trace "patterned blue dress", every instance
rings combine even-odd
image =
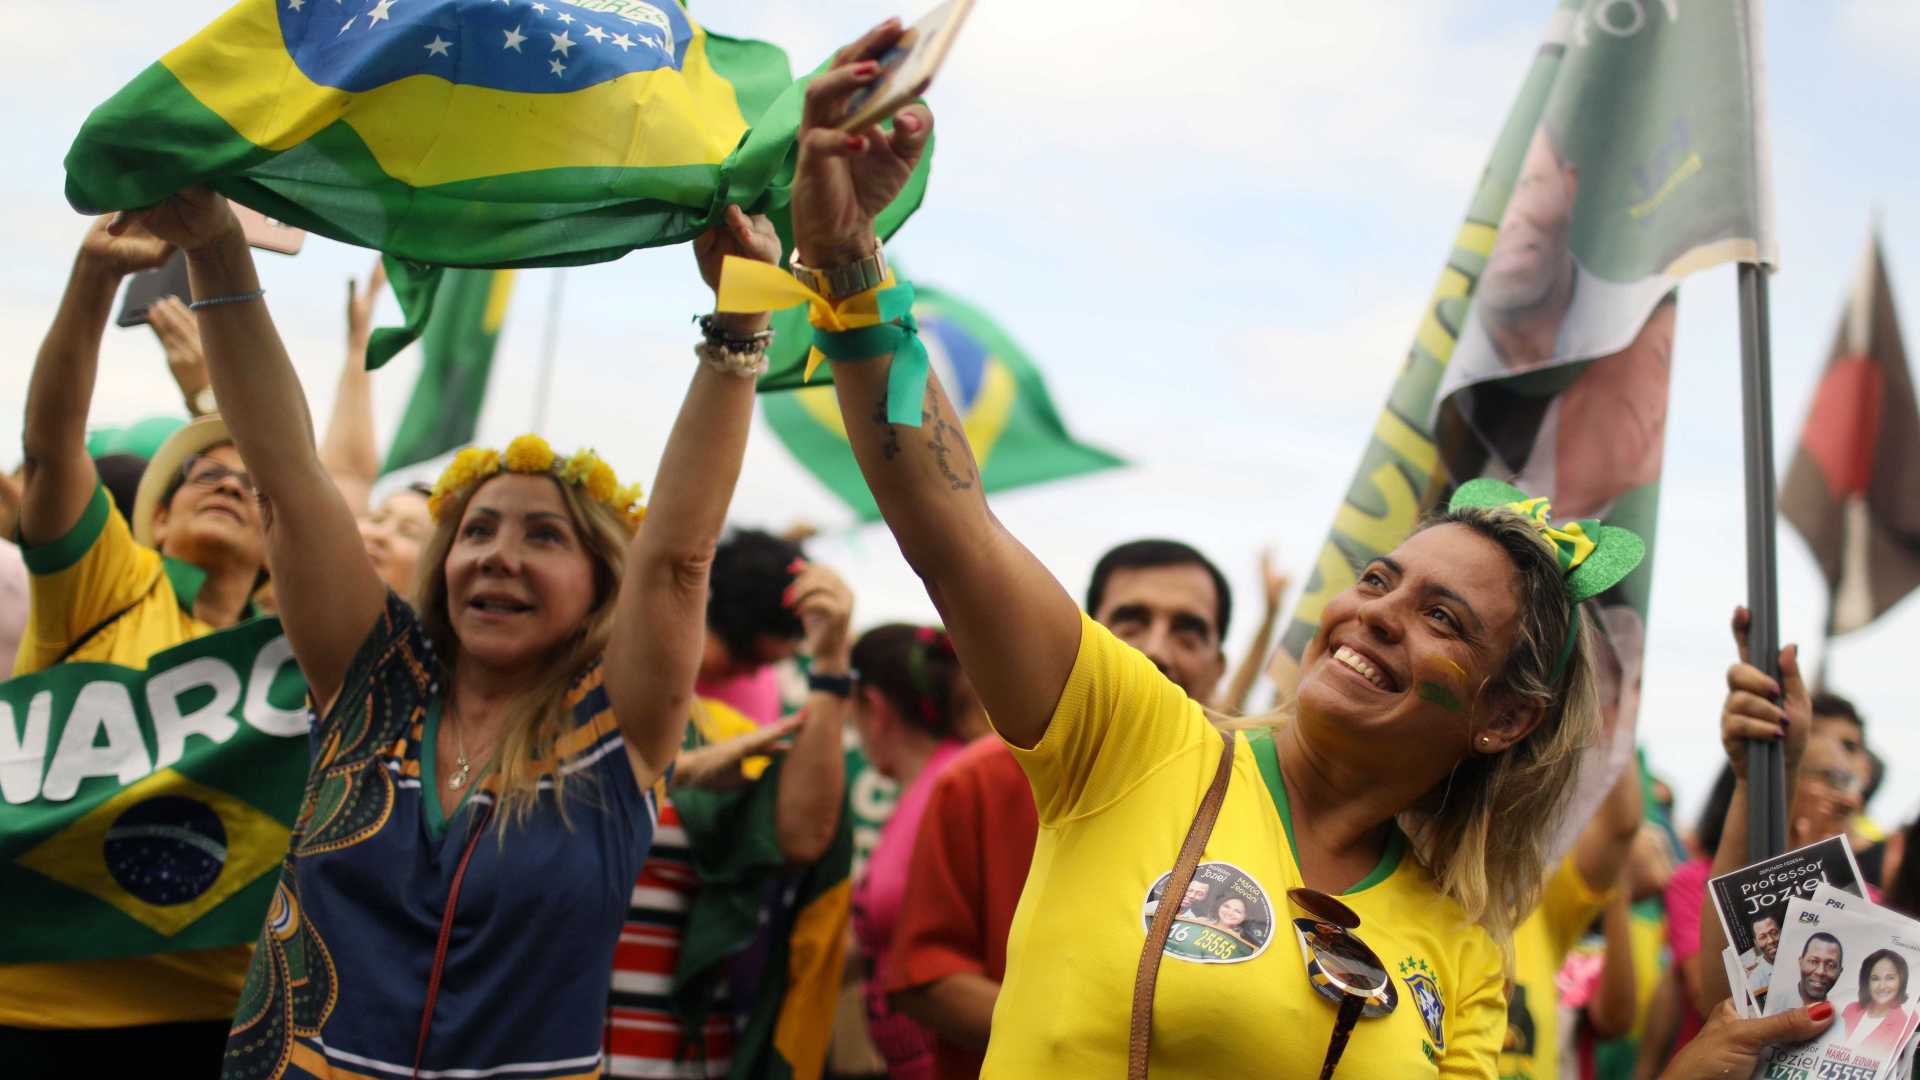
[[[312,730],[312,768],[279,883],[254,953],[222,1070],[228,1079],[412,1076],[426,994],[452,877],[476,825],[487,830],[473,846],[452,923],[443,973],[420,1066],[421,1075],[542,1079],[598,1076],[612,957],[633,883],[649,849],[657,817],[653,794],[638,787],[596,663],[569,692],[576,727],[561,739],[547,769],[567,773],[567,821],[563,822],[550,788],[524,824],[513,824],[502,844],[492,821],[490,776],[443,823],[432,781],[431,757],[444,674],[411,608],[390,592],[385,611],[349,669],[336,705]]]

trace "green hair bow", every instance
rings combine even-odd
[[[1643,539],[1630,530],[1602,524],[1597,518],[1553,524],[1548,499],[1532,497],[1513,485],[1489,478],[1477,478],[1460,485],[1449,502],[1449,510],[1478,507],[1510,510],[1530,522],[1558,555],[1572,612],[1567,640],[1556,662],[1551,677],[1556,682],[1570,659],[1579,629],[1579,605],[1613,587],[1628,576],[1643,560],[1647,551]]]

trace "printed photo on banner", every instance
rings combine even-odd
[[[1862,900],[1837,908],[1797,894],[1783,908],[1784,927],[1763,1016],[1826,1002],[1838,1018],[1816,1038],[1803,1044],[1773,1048],[1756,1075],[1842,1077],[1852,1080],[1887,1080],[1895,1075],[1920,1023],[1920,1008],[1914,1003],[1911,976],[1920,965],[1920,924]]]
[[[1234,963],[1252,959],[1265,950],[1274,930],[1274,909],[1264,888],[1255,879],[1229,863],[1204,863],[1198,866],[1182,897],[1177,898],[1178,906],[1164,951],[1166,955],[1200,963]],[[1170,874],[1162,875],[1149,890],[1143,906],[1142,928],[1149,927],[1161,903],[1168,901],[1164,895]]]
[[[1860,873],[1847,838],[1838,835],[1762,861],[1709,881],[1709,891],[1733,959],[1728,974],[1737,1007],[1746,1015],[1763,1015],[1781,943],[1786,903],[1793,898],[1811,898],[1821,884],[1857,897],[1864,897]]]

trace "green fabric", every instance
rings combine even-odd
[[[728,1076],[737,1080],[792,1077],[792,1068],[773,1048],[773,1035],[787,991],[788,935],[794,916],[814,900],[848,879],[854,847],[850,819],[843,802],[835,835],[825,855],[807,866],[789,867],[779,848],[775,831],[779,775],[786,761],[778,756],[758,780],[738,790],[723,792],[692,788],[673,788],[670,797],[684,828],[700,885],[683,927],[680,953],[672,984],[672,1010],[693,1043],[711,1010],[716,987],[729,977],[730,962],[753,949],[759,974],[751,1001],[735,1001],[732,1006],[745,1023],[737,1034]]]
[[[431,838],[438,840],[445,834],[447,822],[439,794],[437,751],[437,736],[443,712],[441,698],[437,697],[430,704],[423,722],[421,757],[421,778],[423,792],[424,820]]]
[[[306,688],[278,620],[262,618],[154,654],[143,671],[100,662],[72,662],[0,683],[0,759],[0,891],[11,919],[32,933],[0,934],[0,963],[102,959],[252,943],[265,916],[308,774]]]
[[[382,471],[386,472],[431,459],[472,442],[484,402],[500,326],[487,323],[488,306],[501,270],[450,270],[440,284],[440,295],[422,336],[422,366],[399,427],[389,447]]]
[[[881,324],[839,332],[815,330],[814,344],[827,359],[837,362],[868,362],[883,357],[890,358],[886,404],[887,422],[912,427],[920,427],[930,366],[929,354],[919,338],[919,329],[912,313],[914,287],[903,281],[877,295],[877,309]]]
[[[97,458],[116,453],[128,453],[149,461],[168,437],[185,425],[186,419],[173,416],[158,416],[146,418],[124,427],[101,427],[89,432],[87,438],[87,452],[90,457]]]
[[[1282,821],[1290,852],[1297,867],[1299,858],[1289,800],[1279,766],[1271,729],[1261,729],[1247,733],[1247,740],[1262,778]],[[1405,849],[1405,839],[1398,827],[1389,823],[1389,834],[1380,859],[1364,878],[1342,891],[1341,895],[1356,894],[1385,881],[1398,867]]]
[[[923,345],[938,344],[953,367],[974,363],[974,388],[986,388],[989,371],[1013,390],[1006,421],[992,442],[972,439],[984,491],[989,494],[1124,466],[1124,459],[1074,439],[1054,405],[1039,367],[998,322],[946,291],[916,283],[913,313]],[[831,365],[821,365],[811,385],[800,380],[814,335],[804,307],[778,313],[773,324],[777,335],[770,351],[769,370],[759,383],[765,417],[784,445],[821,483],[865,521],[879,520],[879,512],[839,425],[822,421],[822,412],[839,412],[831,397]],[[962,385],[944,387],[964,423],[987,403],[987,396]]]
[[[93,547],[105,526],[112,508],[112,503],[105,486],[97,481],[95,491],[79,519],[65,535],[47,544],[30,546],[20,543],[22,559],[30,573],[43,576],[54,574],[73,566]]]
[[[174,557],[162,555],[162,567],[172,587],[181,610],[189,616],[193,616],[197,598],[206,581],[207,572],[196,565]],[[257,617],[260,613],[251,596],[240,611],[239,622]]]

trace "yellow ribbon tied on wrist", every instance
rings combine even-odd
[[[755,313],[780,310],[806,303],[811,324],[820,331],[843,332],[875,326],[892,320],[881,316],[881,294],[897,284],[891,269],[885,282],[875,288],[843,299],[838,306],[775,265],[736,256],[727,256],[724,260],[715,310],[725,313]],[[826,355],[816,346],[810,350],[802,381],[809,381]]]

